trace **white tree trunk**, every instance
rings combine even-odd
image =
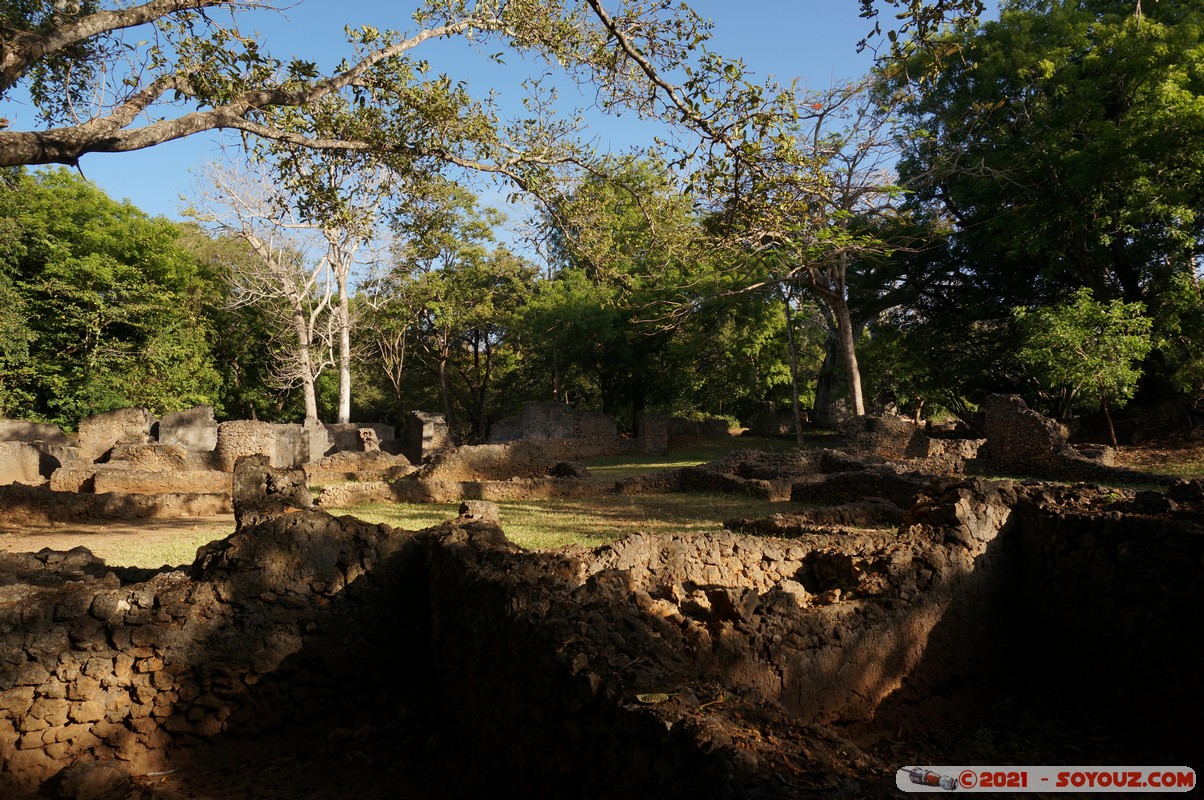
[[[340,274],[338,289],[338,311],[337,316],[339,351],[339,399],[337,423],[350,423],[351,405],[351,364],[350,317],[347,278]]]

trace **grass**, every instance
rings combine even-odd
[[[1204,446],[1198,446],[1187,448],[1165,449],[1155,447],[1141,448],[1124,448],[1120,451],[1118,463],[1129,468],[1147,471],[1180,479],[1197,479],[1204,478]]]
[[[793,440],[750,437],[732,437],[726,440],[694,442],[684,449],[674,450],[667,454],[647,454],[625,453],[583,461],[593,477],[618,480],[664,469],[672,469],[696,465],[717,459],[732,452],[743,450],[758,450],[772,452],[784,452],[796,448],[797,444]]]
[[[200,529],[171,540],[140,541],[132,537],[129,543],[114,543],[89,548],[94,554],[113,566],[132,566],[150,568],[189,565],[194,561],[199,548],[213,541],[224,538],[232,532],[232,527],[225,526]]]
[[[683,494],[630,496],[609,494],[586,498],[498,502],[502,524],[509,539],[527,549],[551,549],[573,544],[593,547],[639,532],[654,533],[721,530],[723,521],[735,517],[762,517],[782,510],[782,505],[746,497]],[[739,450],[787,451],[797,446],[794,441],[751,437],[733,437],[729,440],[698,442],[669,454],[621,454],[584,461],[593,478],[616,480],[661,470],[702,464]],[[439,504],[371,503],[331,511],[414,531],[456,517],[459,503]]]
[[[591,547],[601,545],[635,533],[674,533],[690,531],[719,531],[724,520],[736,517],[763,517],[783,510],[782,504],[752,498],[723,495],[666,494],[637,496],[603,495],[598,497],[531,501],[504,501],[498,503],[502,526],[510,540],[527,549],[550,549],[575,544]],[[373,523],[381,522],[414,531],[457,516],[458,503],[440,504],[370,503],[332,511],[337,514],[348,514]]]

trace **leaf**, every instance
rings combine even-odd
[[[672,695],[665,693],[645,693],[636,695],[636,700],[641,703],[653,705],[663,703],[669,700]]]

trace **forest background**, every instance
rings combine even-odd
[[[535,398],[611,413],[630,431],[643,410],[744,422],[767,406],[797,406],[822,425],[888,402],[915,416],[972,418],[987,393],[1013,392],[1060,418],[1137,403],[1166,425],[1197,422],[1204,393],[1204,296],[1200,285],[1204,189],[1204,10],[1189,2],[1021,0],[1002,4],[998,20],[980,21],[962,3],[928,27],[919,11],[882,33],[878,66],[864,78],[817,89],[753,78],[739,61],[708,52],[705,24],[668,3],[626,4],[597,39],[572,39],[576,17],[528,17],[526,30],[483,21],[482,4],[432,3],[414,29],[444,31],[465,19],[576,74],[602,107],[626,107],[677,127],[649,147],[620,154],[595,152],[577,136],[586,125],[533,84],[524,110],[512,119],[400,49],[319,103],[260,105],[238,122],[253,140],[235,161],[205,171],[182,223],[111,200],[70,167],[39,168],[121,140],[63,135],[50,156],[31,157],[14,130],[0,133],[0,387],[0,415],[73,425],[87,414],[142,405],[160,414],[208,402],[222,418],[398,420],[409,409],[441,409],[463,440],[483,440],[493,422]],[[131,94],[170,74],[183,103],[219,109],[269,79],[297,94],[322,84],[313,63],[267,61],[253,37],[184,8],[159,19],[155,40],[83,38],[79,46],[114,63],[143,59],[124,79]],[[22,91],[57,129],[77,131],[122,104],[95,88],[111,78],[75,71],[86,53],[67,53],[11,74],[5,100]],[[58,29],[103,9],[5,2],[4,36]],[[477,199],[472,175],[498,177],[533,209],[499,242],[500,215]],[[365,27],[347,31],[361,53],[414,38]],[[375,142],[370,148],[314,147],[320,141]],[[625,63],[603,55],[602,41],[618,46]]]

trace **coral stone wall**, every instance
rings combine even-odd
[[[183,411],[166,414],[160,420],[158,426],[158,441],[162,444],[176,444],[190,452],[203,453],[213,452],[217,443],[218,426],[215,420],[213,408],[207,404]]]
[[[147,409],[137,408],[125,408],[90,416],[80,421],[78,432],[81,457],[88,462],[94,462],[106,455],[118,443],[144,444],[152,441],[152,427],[157,420]]]
[[[5,796],[32,791],[66,764],[79,760],[115,760],[137,775],[167,769],[185,750],[231,729],[245,733],[276,727],[304,709],[288,699],[286,688],[269,680],[310,670],[332,696],[345,690],[338,682],[372,677],[371,670],[360,671],[367,641],[355,622],[366,602],[351,603],[347,588],[410,540],[391,529],[360,524],[347,528],[322,513],[306,512],[279,517],[268,528],[253,528],[203,551],[191,571],[169,571],[142,581],[127,581],[86,552],[0,555],[0,790]]]
[[[0,441],[0,485],[15,483],[30,485],[40,484],[43,480],[40,469],[41,454],[36,446],[27,442],[9,441]]]
[[[496,422],[492,427],[489,441],[494,444],[525,440],[538,441],[545,452],[556,459],[575,460],[617,453],[621,448],[617,427],[611,418],[599,412],[584,412],[562,403],[544,402],[526,402],[518,415]]]
[[[464,482],[545,477],[555,465],[556,459],[545,450],[543,442],[520,440],[508,443],[466,446],[440,452],[419,473],[420,478],[427,481]]]

